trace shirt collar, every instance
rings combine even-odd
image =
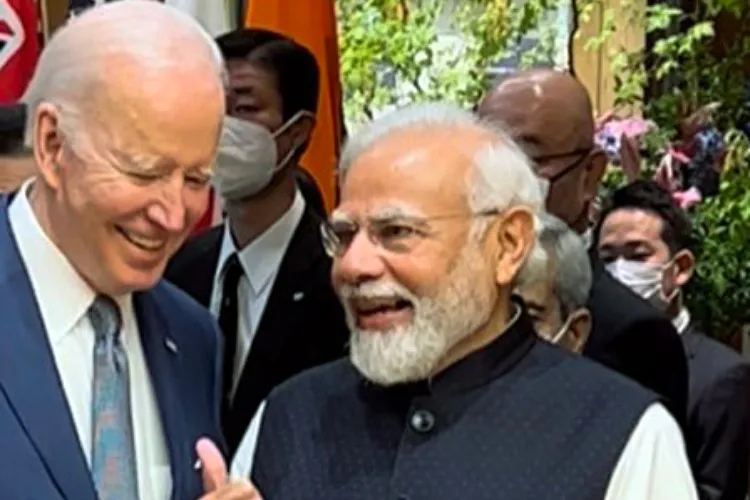
[[[257,294],[264,290],[279,267],[288,247],[305,211],[305,201],[299,190],[297,189],[292,205],[276,222],[243,249],[237,250],[231,233],[230,224],[226,222],[220,253],[215,283],[220,282],[223,277],[224,270],[227,260],[236,252],[243,270],[249,281],[252,289]]]
[[[96,292],[88,285],[61,251],[49,238],[42,228],[30,204],[28,196],[34,180],[28,180],[21,188],[9,207],[9,222],[21,257],[33,288],[43,323],[52,344],[64,337],[87,312],[96,297]],[[129,296],[115,298],[121,308],[125,307],[130,308]]]
[[[672,323],[676,330],[679,334],[683,334],[688,327],[691,321],[691,317],[689,312],[686,307],[682,307],[678,315],[673,319]]]

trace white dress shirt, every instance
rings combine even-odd
[[[644,412],[625,446],[611,477],[604,500],[698,500],[696,489],[686,453],[681,431],[673,418],[661,404],[654,403]],[[233,478],[246,479],[250,477],[258,438],[266,405],[265,400],[259,408],[239,446],[231,465],[230,473]]]
[[[26,182],[9,207],[9,221],[21,258],[28,273],[61,382],[73,419],[81,447],[89,466],[91,465],[92,421],[93,351],[95,334],[86,313],[97,295],[81,277],[62,253],[47,236],[39,224],[28,199],[31,182]],[[142,348],[131,295],[114,298],[120,308],[123,320],[121,334],[122,342],[128,357],[130,377],[130,393],[139,494],[140,500],[165,500],[171,497],[172,484],[169,460],[156,400]]]
[[[679,312],[677,316],[673,319],[672,323],[676,330],[679,334],[683,334],[687,329],[691,321],[691,317],[689,311],[686,307],[682,307]]]
[[[237,251],[230,230],[229,223],[225,223],[225,230],[213,284],[210,308],[211,312],[218,318],[220,307],[224,273],[227,260],[236,252],[244,272],[238,286],[238,326],[237,343],[233,365],[233,379],[231,395],[234,395],[244,366],[283,258],[304,213],[306,202],[298,189],[292,205],[276,222],[243,249]]]

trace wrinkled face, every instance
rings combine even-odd
[[[566,320],[561,314],[560,304],[554,292],[554,263],[548,260],[548,269],[551,271],[546,274],[546,279],[531,281],[518,288],[516,292],[522,297],[538,334],[548,340],[553,340]]]
[[[522,80],[516,81],[512,80],[503,84],[498,91],[483,101],[478,109],[480,114],[506,125],[511,135],[521,146],[534,164],[537,175],[548,181],[547,210],[581,233],[588,227],[589,208],[597,193],[598,186],[606,166],[605,156],[593,146],[593,130],[588,134],[571,125],[570,111],[557,105],[560,100],[559,93],[565,90]]]
[[[210,174],[222,121],[224,99],[220,80],[214,76],[176,71],[168,77],[139,85],[137,68],[129,72],[122,69],[121,79],[108,83],[101,96],[93,96],[98,114],[88,114],[83,119],[88,120],[89,140],[75,142],[59,128],[60,118],[65,119],[63,111],[52,105],[44,104],[38,109],[35,149],[48,204],[47,225],[55,241],[78,271],[96,291],[113,295],[150,288],[160,279],[168,259],[182,243],[207,206]]]
[[[652,212],[638,209],[624,208],[610,212],[601,223],[598,246],[599,256],[603,262],[610,263],[620,259],[648,264],[652,266],[664,266],[662,277],[662,289],[664,296],[671,298],[677,289],[686,285],[692,275],[693,267],[693,258],[691,253],[685,250],[673,255],[663,238],[663,221],[658,215]]]
[[[523,299],[536,331],[541,338],[558,345],[572,352],[582,352],[589,335],[590,325],[590,315],[584,307],[567,315],[563,315],[561,304],[555,292],[555,283],[556,263],[549,259],[546,279],[542,280],[531,281],[518,288],[516,291]]]
[[[497,216],[472,214],[467,202],[466,180],[472,154],[487,137],[451,131],[407,131],[382,139],[353,163],[342,186],[341,203],[332,218],[332,226],[345,244],[334,260],[332,272],[333,283],[342,300],[351,330],[351,360],[364,376],[383,385],[423,379],[430,375],[451,348],[485,324],[496,306],[499,288],[506,286],[520,265],[510,261],[518,258],[513,249],[503,254],[498,250],[497,238],[488,237],[491,229],[482,237],[471,234],[472,224],[482,219],[491,226],[500,224]]]

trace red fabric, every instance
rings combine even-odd
[[[37,3],[33,0],[0,0],[0,104],[7,104],[17,102],[24,92],[33,74],[39,56],[38,21]]]
[[[204,214],[193,229],[191,236],[198,235],[211,228],[213,224],[215,204],[215,194],[212,187],[209,194],[209,199],[207,208]]]

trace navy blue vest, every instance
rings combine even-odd
[[[511,328],[491,344],[449,368],[431,382],[381,389],[365,382],[345,359],[313,370],[283,384],[270,396],[260,431],[252,478],[266,500],[601,500],[605,495],[611,474],[630,435],[644,411],[658,397],[612,371],[538,340],[528,317],[523,313]]]

